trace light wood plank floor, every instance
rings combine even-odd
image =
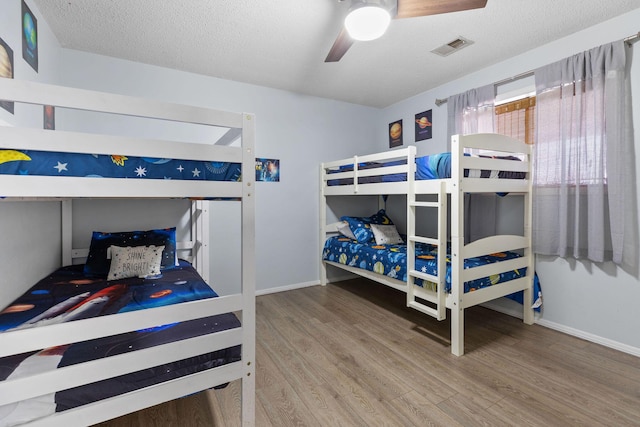
[[[319,286],[257,297],[257,373],[256,426],[517,426],[640,426],[640,359],[536,325],[527,326],[517,319],[478,306],[466,311],[466,354],[458,359],[450,354],[448,321],[440,322],[405,307],[404,294],[361,278],[326,286]],[[164,404],[101,424],[100,427],[175,426],[239,426],[240,382],[233,382],[223,390],[209,391]]]

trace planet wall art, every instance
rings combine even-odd
[[[400,146],[403,144],[402,121],[402,119],[396,121],[389,124],[389,147],[391,148]]]
[[[37,21],[30,9],[23,0],[22,3],[22,50],[24,59],[37,73],[38,69],[38,44]]]
[[[13,71],[14,67],[13,56],[13,51],[0,37],[0,78],[13,78],[14,76]],[[14,112],[14,102],[0,100],[0,106],[9,112],[13,114]]]
[[[419,141],[433,138],[432,137],[432,110],[429,110],[422,112],[415,115],[415,142]]]

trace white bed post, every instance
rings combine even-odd
[[[72,265],[72,200],[61,200],[61,266]]]
[[[255,116],[251,114],[243,114],[242,141],[243,152],[242,169],[242,183],[243,187],[242,198],[242,287],[243,308],[242,317],[243,342],[242,349],[242,362],[244,371],[242,379],[242,424],[247,427],[255,425],[255,359],[256,347],[255,282],[256,278],[255,267],[255,156],[254,148],[255,140]]]
[[[535,276],[535,259],[532,246],[532,208],[533,186],[533,175],[532,152],[532,147],[528,146],[527,159],[529,163],[529,172],[527,177],[529,182],[527,192],[524,196],[524,236],[527,241],[527,246],[524,250],[524,256],[528,259],[527,274],[530,278],[529,285],[523,292],[523,322],[531,326],[534,322],[534,310],[532,306],[533,302],[533,284]]]
[[[407,158],[407,179],[406,204],[407,218],[406,233],[407,237],[406,246],[407,273],[406,292],[406,303],[407,307],[411,307],[415,302],[414,285],[415,287],[415,279],[412,273],[415,269],[416,225],[416,200],[415,177],[415,160],[416,146],[410,146]]]
[[[462,186],[464,170],[459,167],[461,158],[464,154],[459,142],[459,135],[453,135],[451,142],[451,176],[453,180],[453,188],[451,192],[452,215],[451,228],[451,294],[453,302],[451,309],[451,350],[453,355],[460,356],[464,354],[464,309],[463,305],[464,285],[462,278],[464,263],[464,256],[462,252],[464,247],[464,190]]]
[[[326,238],[326,220],[326,210],[327,206],[326,201],[326,196],[324,191],[326,175],[326,171],[323,163],[320,166],[320,182],[319,219],[320,224],[319,235],[319,244],[320,254],[319,258],[320,266],[320,284],[325,287],[327,283],[327,274],[326,265],[322,259],[322,255]]]
[[[192,261],[196,269],[206,282],[209,282],[210,274],[210,251],[209,244],[210,228],[209,201],[196,200],[191,202],[191,237],[193,245],[192,250]]]

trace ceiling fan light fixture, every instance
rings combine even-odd
[[[346,17],[344,24],[347,31],[352,39],[360,41],[368,41],[376,39],[382,36],[386,31],[390,23],[391,17],[389,11],[376,4],[363,4],[358,7],[353,8]]]

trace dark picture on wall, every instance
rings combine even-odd
[[[0,37],[0,77],[5,78],[13,78],[14,76],[13,69],[14,71],[13,51]],[[14,112],[14,103],[9,101],[0,100],[0,106],[9,112],[13,114]]]
[[[428,110],[421,113],[415,115],[415,142],[433,138],[432,137],[432,110]]]
[[[256,158],[255,166],[256,174],[255,181],[272,182],[279,182],[279,159],[274,159]]]
[[[396,121],[389,124],[389,147],[392,148],[404,145],[403,144],[403,138],[402,119]]]
[[[37,20],[29,8],[23,0],[22,3],[22,50],[24,59],[37,73],[38,69],[38,43],[37,24]]]
[[[53,106],[49,105],[44,105],[43,108],[43,128],[49,130],[54,130],[55,128],[55,109]]]

